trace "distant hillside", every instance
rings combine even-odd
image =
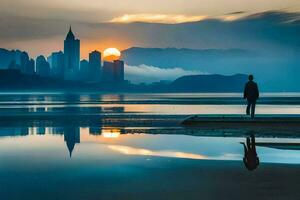
[[[260,84],[262,89],[269,91],[300,91],[300,80],[298,76],[300,72],[300,58],[295,56],[298,54],[281,54],[275,55],[264,52],[256,52],[240,49],[226,49],[228,50],[218,49],[197,50],[189,49],[163,48],[145,48],[133,47],[122,52],[122,58],[126,63],[128,65],[134,66],[145,65],[163,68],[181,68],[184,70],[188,70],[197,71],[210,74],[230,75],[237,74],[253,74],[255,78]]]
[[[242,92],[244,88],[244,86],[248,78],[247,77],[249,76],[242,74],[238,74],[236,75],[231,76],[215,75],[198,75],[184,76],[174,81],[170,86],[173,90],[179,91],[192,92]]]

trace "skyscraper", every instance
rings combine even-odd
[[[63,78],[64,76],[64,65],[65,67],[64,59],[64,55],[62,51],[58,51],[60,52],[53,52],[51,55],[51,62],[50,64],[51,68],[51,72],[52,76],[56,77],[57,78]]]
[[[85,60],[81,60],[80,63],[80,76],[81,80],[85,81],[89,81],[90,76],[89,63],[88,61],[84,59]]]
[[[99,81],[101,78],[101,53],[95,50],[96,51],[92,51],[94,52],[89,53],[89,65],[90,77],[91,81]]]
[[[119,60],[115,60],[114,63],[115,77],[115,81],[119,82],[123,82],[124,80],[124,61]]]
[[[21,56],[22,52],[19,50],[15,50],[14,52],[15,58],[14,58],[16,65],[19,65],[20,67],[21,63]]]
[[[106,82],[112,82],[114,79],[114,63],[112,62],[104,61],[103,65],[102,76],[102,80]]]
[[[52,53],[51,55],[46,58],[48,59],[46,59],[50,66],[51,71],[52,71]],[[52,73],[53,72],[51,72],[51,73]]]
[[[72,31],[71,26],[64,42],[64,61],[65,65],[64,78],[67,80],[77,80],[79,79],[78,74],[80,67],[80,40],[76,39]]]
[[[50,75],[50,66],[48,62],[46,60],[44,56],[41,55],[37,57],[36,62],[36,73],[41,76],[45,77],[49,77]]]
[[[10,63],[9,68],[12,69],[16,69],[20,71],[21,73],[25,73],[25,69],[27,64],[28,64],[29,60],[29,57],[27,52],[18,50],[14,51],[14,50],[12,51],[14,56],[13,57],[12,61]]]
[[[27,63],[25,67],[25,73],[28,74],[32,75],[35,74],[35,61],[32,59],[30,59]]]
[[[124,81],[124,61],[118,60],[113,61],[115,62],[109,62],[105,61],[103,65],[103,70],[102,77],[104,81],[111,82],[119,83]]]
[[[20,71],[23,73],[27,72],[26,71],[26,66],[29,62],[29,57],[27,52],[23,51],[20,56]]]

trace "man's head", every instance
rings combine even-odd
[[[249,75],[248,77],[249,81],[253,81],[254,77],[253,75]]]

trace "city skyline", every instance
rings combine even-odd
[[[120,52],[114,48],[109,48],[105,51],[103,58],[104,60],[102,68],[102,53],[96,50],[89,53],[89,59],[80,59],[80,39],[76,37],[72,30],[71,25],[65,38],[63,51],[61,50],[55,52],[51,52],[48,57],[41,55],[37,56],[35,60],[29,57],[28,53],[26,51],[14,50],[8,51],[9,55],[4,56],[2,61],[6,62],[6,66],[2,64],[1,69],[16,70],[25,75],[37,75],[45,78],[50,77],[70,81],[80,81],[92,83],[99,83],[104,81],[121,83],[125,81],[124,76],[124,62],[119,60],[120,58]]]

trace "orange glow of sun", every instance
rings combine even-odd
[[[106,49],[105,49],[103,53],[103,57],[105,61],[111,61],[109,62],[116,60],[118,60],[120,58],[121,54],[121,52],[116,48],[108,48]]]

